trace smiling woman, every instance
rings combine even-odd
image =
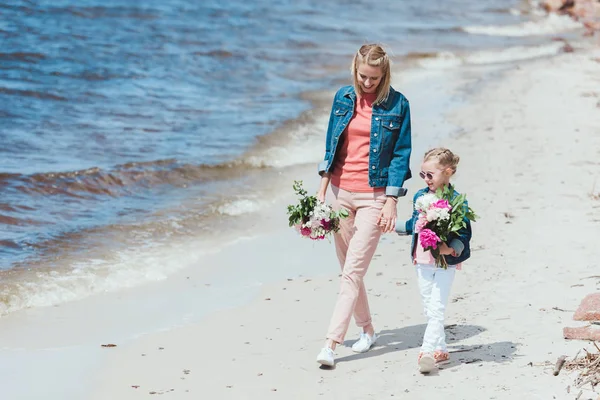
[[[340,230],[334,234],[336,250],[342,271],[341,287],[327,336],[326,344],[317,357],[317,362],[329,366],[334,366],[333,351],[336,345],[343,342],[352,314],[363,332],[353,347],[354,352],[367,352],[375,343],[376,339],[363,280],[382,233],[392,231],[396,221],[396,205],[398,197],[405,195],[404,181],[410,178],[409,161],[411,150],[410,114],[408,100],[390,86],[391,77],[389,56],[379,44],[363,45],[354,56],[351,69],[354,85],[341,88],[335,96],[328,128],[324,161],[318,167],[322,177],[317,199],[324,201],[328,187],[331,182],[334,209],[348,209],[349,217],[340,221]]]

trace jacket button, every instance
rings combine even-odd
[[[376,133],[374,133],[374,137],[377,137],[379,135]]]
[[[377,121],[379,121],[379,118],[377,117],[374,119]]]
[[[376,167],[373,165],[371,168],[374,170]]]
[[[374,147],[373,152],[375,152],[376,154],[377,150],[376,147],[375,149]]]

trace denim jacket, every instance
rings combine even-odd
[[[472,236],[471,221],[465,218],[466,228],[462,228],[456,233],[452,235],[446,243],[450,247],[454,250],[457,256],[446,255],[445,258],[449,265],[456,265],[466,260],[470,257],[470,240]],[[429,192],[429,187],[418,190],[413,199],[413,210],[412,217],[405,222],[398,221],[396,225],[396,232],[400,235],[412,235],[411,254],[411,258],[414,262],[414,257],[418,234],[413,231],[418,218],[419,213],[414,206],[417,199],[424,194]],[[460,194],[454,189],[453,198]],[[468,207],[468,203],[465,199],[465,207]]]
[[[371,124],[369,163],[369,186],[374,187],[385,187],[385,193],[389,196],[404,196],[408,190],[402,187],[403,183],[411,177],[409,162],[411,150],[411,128],[409,104],[408,100],[399,92],[390,87],[389,97],[381,103],[373,106]],[[336,93],[330,115],[326,139],[326,144],[324,160],[318,165],[319,175],[330,172],[333,165],[340,138],[354,114],[355,110],[357,97],[353,86],[344,86]]]

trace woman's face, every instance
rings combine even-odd
[[[383,76],[383,72],[381,67],[376,67],[372,66],[363,63],[358,65],[357,70],[357,79],[359,83],[361,90],[365,93],[376,93],[378,87],[381,82]]]

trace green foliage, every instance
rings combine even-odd
[[[294,181],[293,188],[294,191],[299,198],[298,204],[292,205],[288,205],[287,209],[287,213],[289,217],[289,226],[292,227],[296,225],[306,223],[310,218],[310,214],[318,203],[319,202],[316,196],[311,195],[309,196],[307,191],[303,187],[303,181]],[[332,211],[330,215],[330,219],[333,225],[333,231],[336,232],[339,230],[339,219],[348,217],[349,214],[347,210],[342,208],[340,211]]]
[[[293,187],[294,191],[300,198],[299,203],[295,205],[288,205],[287,210],[289,217],[289,227],[308,221],[310,213],[314,208],[318,201],[316,196],[307,196],[307,191],[303,187],[303,181],[294,181]]]
[[[435,194],[438,198],[447,200],[451,207],[450,218],[445,220],[436,220],[426,223],[425,228],[429,229],[436,233],[442,242],[448,242],[453,236],[458,235],[460,230],[467,228],[467,221],[476,221],[478,217],[472,209],[468,205],[466,198],[466,194],[461,194],[454,197],[454,189],[449,185],[437,189]],[[440,267],[447,268],[448,265],[443,255],[441,255],[438,247],[437,249],[429,248],[425,249],[431,251],[436,260],[436,264]]]

